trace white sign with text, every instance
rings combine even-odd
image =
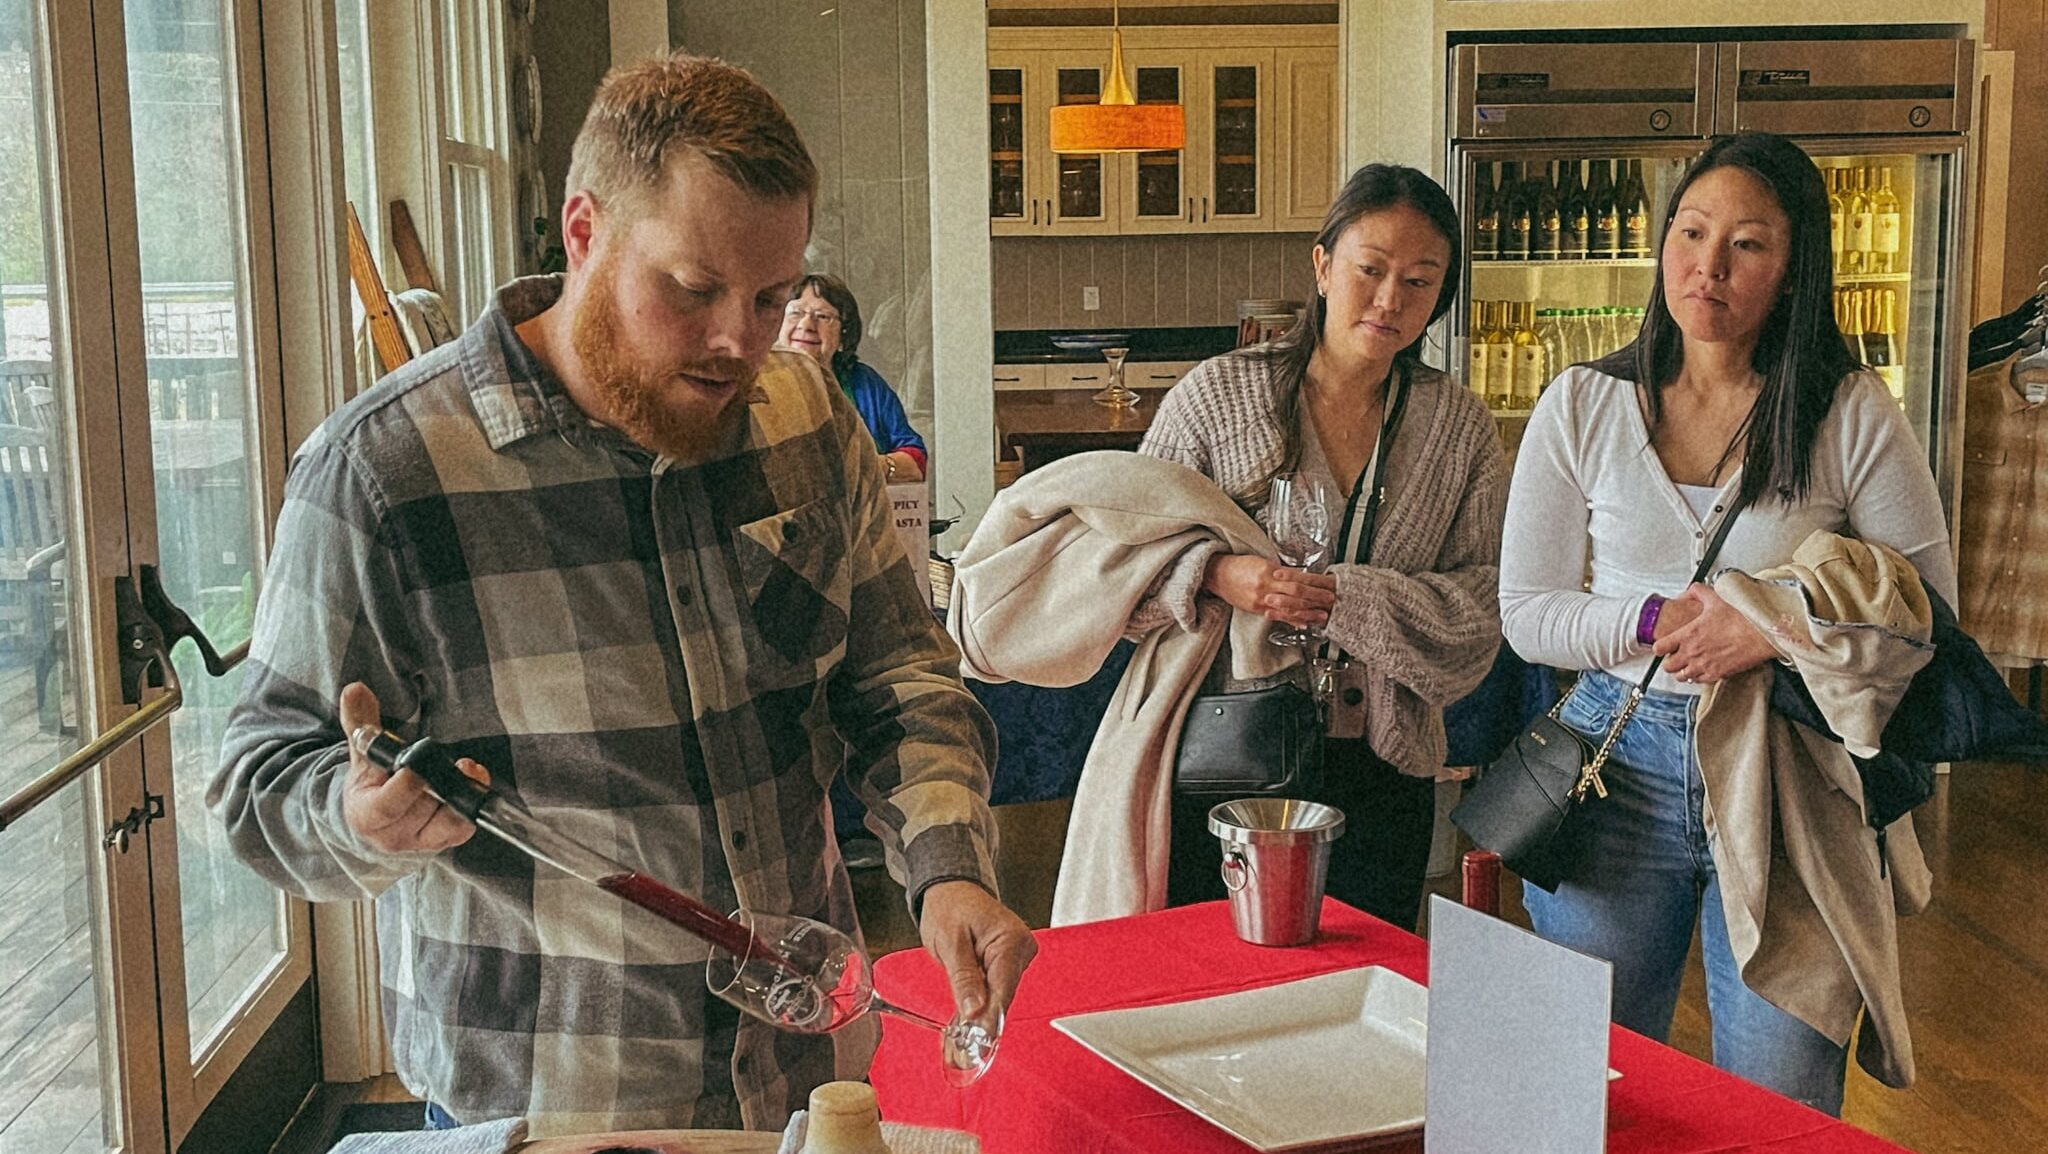
[[[888,485],[894,525],[908,559],[923,601],[928,607],[931,603],[930,575],[927,560],[930,549],[928,495],[926,483],[918,483]]]

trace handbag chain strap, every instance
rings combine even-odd
[[[1657,655],[1640,681],[1632,687],[1592,758],[1585,764],[1569,795],[1571,802],[1580,803],[1589,789],[1602,799],[1608,795],[1601,774],[1621,734],[1642,702],[1663,661],[1663,655]],[[1725,513],[1689,584],[1696,584],[1704,581],[1745,502],[1738,489],[1738,496]],[[1549,716],[1556,721],[1572,693],[1567,693],[1549,710]]]

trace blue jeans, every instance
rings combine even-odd
[[[1602,777],[1609,795],[1585,803],[1585,854],[1554,895],[1525,884],[1523,901],[1538,935],[1613,964],[1612,1016],[1618,1024],[1662,1042],[1668,1036],[1695,923],[1700,931],[1712,1028],[1715,1066],[1832,1115],[1841,1112],[1846,1050],[1745,987],[1731,952],[1718,883],[1703,820],[1706,799],[1693,736],[1695,698],[1651,691],[1622,733]],[[1632,686],[1606,673],[1587,673],[1560,716],[1562,721],[1598,745]]]
[[[431,1131],[451,1130],[460,1127],[461,1124],[436,1103],[430,1101],[424,1104],[424,1130]]]

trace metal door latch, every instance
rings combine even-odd
[[[231,668],[188,615],[165,595],[157,566],[145,564],[138,567],[138,579],[132,583],[126,575],[114,578],[117,625],[120,642],[120,675],[125,703],[139,706],[144,686],[162,687],[171,650],[181,638],[190,638],[198,649],[207,672],[214,677],[224,676]]]
[[[131,809],[125,817],[111,824],[102,839],[103,848],[117,849],[124,854],[128,851],[130,839],[149,824],[165,816],[164,799],[161,795],[145,792],[144,804]]]

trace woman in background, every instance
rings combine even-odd
[[[845,283],[830,274],[813,273],[802,279],[797,296],[788,303],[778,343],[808,354],[828,368],[862,417],[882,456],[889,483],[923,481],[928,458],[924,441],[909,423],[900,399],[880,375],[856,355],[863,331],[858,303]]]

